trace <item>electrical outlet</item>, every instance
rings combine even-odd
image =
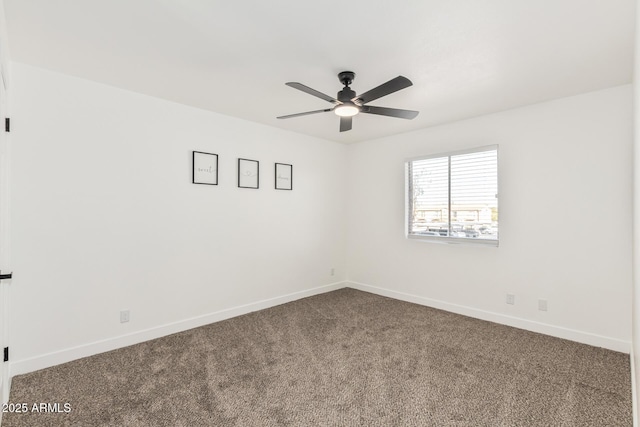
[[[330,273],[331,276],[334,276],[335,274],[335,268],[331,268]]]
[[[538,307],[539,311],[544,311],[546,312],[548,307],[547,306],[547,300],[543,299],[539,299],[538,302]]]
[[[515,303],[515,295],[513,294],[507,294],[506,297],[506,303],[510,305],[514,305]]]
[[[129,310],[123,310],[125,311],[120,311],[120,323],[124,323],[129,322],[130,318],[130,314]]]

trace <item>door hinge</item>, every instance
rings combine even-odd
[[[5,118],[5,130],[6,132],[10,132],[10,118]]]
[[[5,347],[4,350],[4,356],[3,361],[6,362],[9,360],[9,347]]]

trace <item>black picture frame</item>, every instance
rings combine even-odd
[[[218,155],[213,153],[209,153],[197,151],[193,151],[192,158],[192,183],[195,184],[214,185],[218,185]]]
[[[259,189],[259,161],[250,159],[238,158],[238,187],[240,188]]]
[[[274,177],[276,190],[292,190],[292,182],[293,178],[292,173],[292,164],[275,163],[275,172]]]

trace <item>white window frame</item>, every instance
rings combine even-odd
[[[456,244],[466,244],[499,247],[499,231],[496,239],[480,239],[467,237],[437,236],[410,233],[413,198],[413,180],[410,171],[410,163],[416,161],[439,158],[448,158],[449,165],[448,176],[448,207],[449,217],[447,223],[451,231],[451,157],[461,155],[486,151],[496,151],[498,173],[499,171],[499,145],[490,145],[471,149],[448,152],[406,159],[405,164],[405,238],[414,240],[439,243]],[[498,194],[496,193],[496,200],[499,213],[499,203]],[[499,186],[499,174],[497,186]]]

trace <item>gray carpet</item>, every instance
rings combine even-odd
[[[180,333],[13,378],[11,403],[70,403],[71,413],[4,413],[3,426],[493,426],[632,426],[632,414],[629,355],[546,336],[354,290],[342,289]]]

